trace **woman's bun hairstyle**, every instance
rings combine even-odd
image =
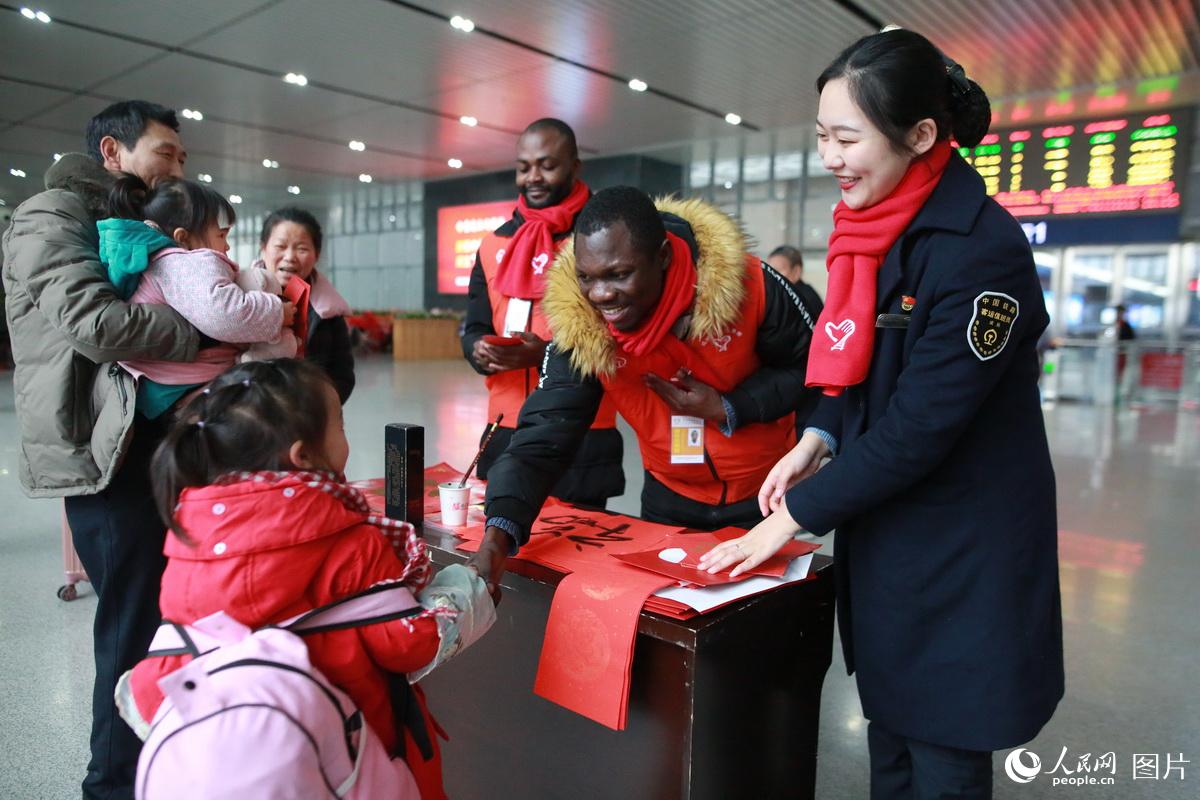
[[[907,152],[907,136],[919,120],[933,119],[937,126],[939,140],[954,138],[960,146],[973,147],[982,140],[991,122],[990,102],[982,88],[966,76],[962,67],[947,57],[922,35],[905,29],[893,28],[860,39],[848,47],[822,72],[817,81],[818,93],[830,81],[843,78],[855,103],[898,152]]]

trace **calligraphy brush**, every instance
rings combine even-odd
[[[488,429],[477,453],[463,477],[460,483],[460,488],[465,487],[469,477],[476,467],[484,451],[490,442],[503,418],[503,413],[500,413],[495,420],[490,425]]]

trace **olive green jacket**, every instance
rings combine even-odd
[[[140,358],[187,361],[196,357],[198,334],[182,317],[166,306],[130,305],[120,300],[99,262],[96,220],[106,215],[106,195],[115,177],[85,154],[66,154],[45,175],[46,190],[19,205],[3,238],[3,282],[14,364],[15,405],[20,427],[20,480],[26,493],[35,497],[92,494],[108,486],[126,451],[134,412],[134,380],[112,361]]]

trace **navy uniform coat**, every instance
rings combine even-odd
[[[1008,748],[1031,740],[1051,716],[1064,690],[1054,476],[1040,407],[1036,343],[1049,321],[1030,249],[1017,221],[985,194],[982,178],[954,154],[938,186],[885,258],[878,276],[877,311],[899,327],[878,327],[868,379],[835,398],[825,397],[809,423],[838,436],[840,454],[812,477],[792,487],[785,499],[795,521],[816,534],[838,529],[835,547],[839,627],[849,672],[856,673],[864,715],[900,735],[936,744],[980,751]]]

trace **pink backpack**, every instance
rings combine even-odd
[[[347,695],[332,685],[310,662],[303,634],[362,626],[412,616],[424,611],[403,584],[384,584],[271,627],[253,631],[221,611],[187,626],[163,623],[151,646],[149,656],[192,654],[194,660],[158,681],[165,697],[151,725],[138,764],[135,792],[139,800],[188,800],[192,798],[356,798],[419,799],[418,788],[403,758],[392,759]]]

